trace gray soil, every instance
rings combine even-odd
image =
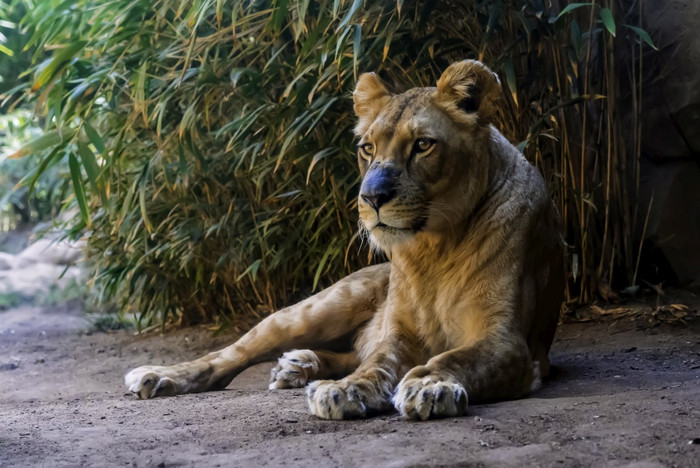
[[[205,328],[190,328],[166,334],[91,333],[83,315],[74,308],[22,307],[0,312],[0,466],[103,466],[107,465],[156,466],[367,466],[471,465],[476,466],[700,466],[700,326],[692,325],[650,327],[627,319],[600,323],[562,324],[551,354],[556,375],[528,399],[471,406],[467,417],[418,423],[403,421],[394,413],[357,421],[322,421],[308,414],[302,390],[270,391],[266,389],[270,365],[259,365],[241,374],[225,391],[139,401],[124,389],[123,373],[141,364],[166,364],[193,358],[232,342],[235,335],[215,336]]]

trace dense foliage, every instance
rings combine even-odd
[[[39,153],[20,159],[8,159],[8,155],[31,139],[40,135],[41,131],[29,110],[23,108],[17,109],[12,106],[13,101],[26,87],[31,85],[31,78],[24,73],[31,65],[32,51],[22,49],[26,40],[18,28],[18,23],[26,13],[25,5],[19,1],[10,6],[0,1],[0,233],[16,227],[50,219],[57,215],[70,188],[67,177],[67,167],[59,164],[45,171],[38,177],[25,178],[41,161],[43,155]]]
[[[566,224],[570,298],[584,300],[616,272],[625,285],[633,281],[635,255],[626,234],[639,222],[634,189],[639,148],[634,147],[639,97],[636,68],[625,69],[651,40],[639,27],[636,10],[617,11],[612,0],[567,6],[546,0],[441,2],[336,0],[332,1],[166,0],[24,0],[30,7],[22,25],[34,54],[33,78],[16,105],[33,104],[45,125],[45,133],[14,155],[42,155],[38,172],[60,160],[68,163],[80,216],[70,234],[88,236],[95,291],[104,298],[114,297],[146,318],[199,320],[284,303],[297,291],[307,292],[335,280],[370,260],[356,235],[355,197],[359,180],[353,151],[351,91],[358,73],[372,69],[397,90],[419,85],[432,85],[449,62],[478,57],[502,75],[505,94],[500,127],[543,170]],[[632,124],[624,127],[616,119],[618,102],[636,106]],[[622,79],[630,96],[616,96]],[[633,60],[618,60],[620,48]],[[623,25],[633,17],[635,26]]]

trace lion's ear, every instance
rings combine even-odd
[[[374,73],[363,73],[358,79],[355,90],[353,93],[354,107],[354,111],[358,118],[358,123],[354,131],[359,135],[363,135],[390,98],[390,94],[378,78]]]
[[[475,60],[465,60],[451,65],[446,69],[437,82],[437,90],[436,99],[446,107],[468,114],[476,114],[478,118],[478,124],[487,125],[493,121],[496,113],[496,103],[501,95],[501,88],[498,76],[482,63]]]

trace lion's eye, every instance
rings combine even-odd
[[[371,159],[373,155],[374,151],[374,145],[371,143],[366,143],[359,145],[360,153],[363,158],[367,159]]]
[[[413,151],[416,153],[423,153],[427,151],[432,148],[435,143],[435,140],[428,138],[423,137],[416,140],[414,144]]]

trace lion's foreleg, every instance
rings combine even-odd
[[[432,358],[424,365],[413,368],[404,377],[398,386],[394,400],[395,407],[407,419],[422,419],[457,416],[465,413],[469,399],[473,401],[522,397],[539,385],[539,372],[532,362],[526,343],[516,336],[510,337],[493,334],[472,345],[458,348],[442,353]]]
[[[199,359],[170,366],[145,366],[134,369],[126,375],[125,382],[129,390],[141,398],[207,391],[226,387],[237,374],[252,364],[271,359],[289,349],[304,347],[314,347],[331,342],[352,332],[373,316],[377,309],[386,300],[386,289],[389,277],[389,264],[384,264],[365,268],[347,277],[318,294],[269,316],[229,347],[209,354]]]

